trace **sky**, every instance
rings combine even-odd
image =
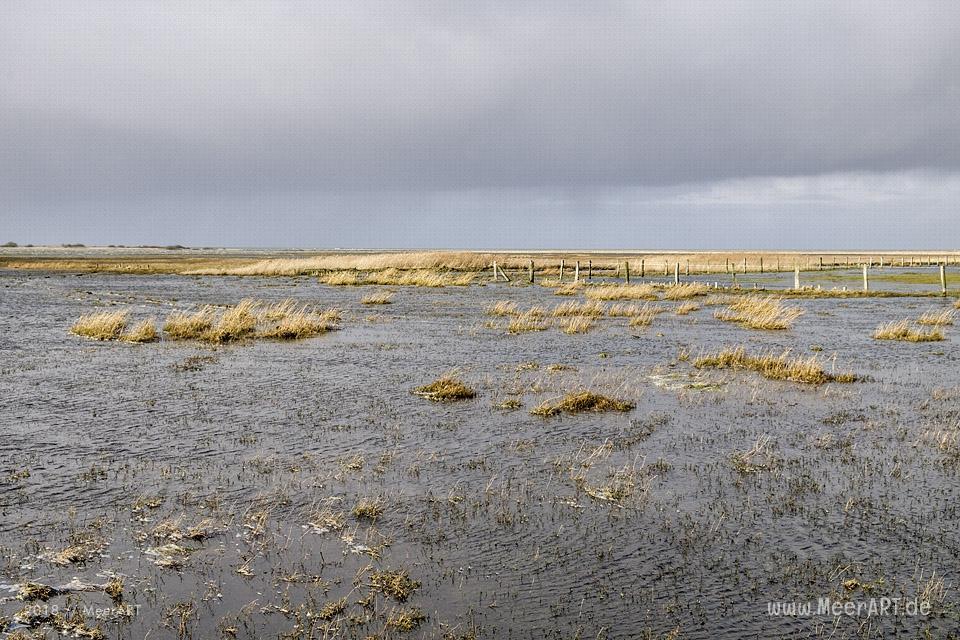
[[[0,238],[1,242],[320,248],[613,249],[952,249],[960,235],[960,2],[795,0],[591,2],[516,0],[366,2],[362,0],[222,2],[6,0],[0,4]]]

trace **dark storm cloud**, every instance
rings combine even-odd
[[[534,188],[592,189],[702,182],[741,177],[923,169],[952,172],[960,168],[960,9],[956,2],[670,2],[398,2],[257,2],[253,3],[7,2],[0,7],[0,189],[5,203],[60,202],[165,195],[208,197],[266,192],[415,191]]]

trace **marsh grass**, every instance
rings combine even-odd
[[[775,453],[772,440],[767,434],[760,435],[751,448],[743,451],[734,452],[730,458],[733,469],[742,474],[754,474],[775,468],[780,462]]]
[[[361,299],[361,303],[367,305],[382,305],[391,304],[394,293],[391,291],[386,290],[366,295]]]
[[[102,341],[109,340],[116,340],[120,338],[122,333],[126,327],[129,313],[126,309],[121,311],[104,312],[82,315],[73,325],[70,330],[73,334]]]
[[[778,355],[768,353],[755,356],[747,354],[743,346],[732,349],[725,349],[713,354],[704,355],[694,360],[694,368],[712,368],[738,370],[752,370],[769,379],[790,381],[811,384],[820,384],[830,382],[853,382],[858,379],[853,373],[832,374],[824,370],[822,363],[816,355],[808,357],[793,357],[788,349]]]
[[[663,299],[672,301],[685,300],[694,297],[707,295],[709,288],[705,283],[688,282],[666,287],[663,294]]]
[[[647,284],[632,285],[630,284],[620,284],[616,285],[600,285],[589,287],[585,290],[585,295],[588,299],[609,301],[614,300],[658,300],[657,289],[651,285]]]
[[[475,398],[476,392],[459,379],[453,376],[444,376],[429,384],[418,387],[413,390],[414,394],[436,402],[451,401]]]
[[[453,271],[436,271],[425,269],[406,270],[394,268],[389,268],[382,271],[363,272],[354,270],[332,271],[319,276],[320,282],[327,285],[342,286],[378,285],[387,286],[408,286],[434,288],[440,288],[450,286],[468,286],[474,282],[476,276],[472,273],[465,273]]]
[[[567,334],[578,334],[587,333],[594,325],[594,318],[591,316],[574,316],[564,319],[561,325],[561,330]]]
[[[340,319],[340,312],[336,310],[329,310],[322,312],[316,312],[303,309],[298,309],[281,318],[275,325],[257,334],[257,337],[279,340],[297,340],[317,336],[335,328]]]
[[[576,295],[583,291],[584,285],[582,282],[571,282],[571,283],[558,286],[554,291],[554,295],[561,296],[571,296]]]
[[[38,601],[45,602],[51,598],[59,594],[58,590],[48,585],[34,582],[27,582],[18,586],[16,598],[26,602]]]
[[[645,304],[638,309],[630,309],[629,318],[630,316],[629,326],[634,327],[645,327],[651,325],[656,316],[665,310],[658,306]]]
[[[921,325],[939,327],[953,325],[954,321],[955,311],[951,309],[947,309],[942,311],[930,310],[925,312],[917,319],[917,323]]]
[[[384,508],[383,501],[379,498],[371,498],[361,497],[355,504],[350,513],[358,520],[377,520],[384,512]]]
[[[577,316],[591,316],[595,317],[604,315],[606,308],[602,302],[596,301],[579,302],[575,301],[567,301],[556,306],[552,309],[551,314],[554,318]]]
[[[423,622],[427,619],[426,615],[418,608],[413,608],[406,610],[395,610],[390,613],[385,624],[401,632],[409,632],[415,630]]]
[[[371,573],[370,578],[370,588],[399,602],[404,602],[421,586],[419,582],[412,579],[406,571],[401,570],[399,571],[379,571]]]
[[[485,313],[491,316],[501,317],[517,315],[520,313],[517,305],[514,301],[502,300],[494,303],[486,308]]]
[[[129,331],[122,333],[121,340],[133,343],[146,343],[153,342],[159,339],[159,334],[156,328],[153,318],[144,320],[134,325]]]
[[[632,403],[618,400],[585,390],[581,390],[568,393],[558,400],[553,402],[547,401],[538,406],[531,411],[532,415],[544,417],[554,416],[562,413],[575,414],[585,412],[606,412],[611,411],[626,412],[631,410],[636,406]]]
[[[923,342],[940,341],[944,340],[944,335],[940,329],[933,329],[926,331],[915,329],[908,319],[898,321],[892,321],[882,325],[877,328],[872,335],[873,338],[880,340],[891,340],[913,342]]]
[[[729,305],[727,309],[715,312],[715,318],[724,321],[737,323],[752,329],[765,330],[785,330],[791,328],[795,320],[803,314],[803,310],[796,307],[785,306],[781,299],[768,296],[750,296],[742,297]]]
[[[545,330],[551,326],[551,321],[544,318],[544,310],[540,307],[534,307],[512,318],[507,328],[508,332],[512,334],[541,331]]]
[[[683,316],[688,315],[692,312],[699,310],[701,308],[698,304],[691,302],[684,302],[676,307],[675,312],[676,315]]]
[[[341,317],[339,309],[318,311],[289,299],[273,303],[244,299],[235,306],[226,308],[218,317],[215,307],[206,306],[192,313],[176,311],[169,315],[163,328],[168,338],[175,340],[195,340],[217,344],[236,342],[256,338],[280,340],[297,340],[320,335],[337,327]]]
[[[163,331],[171,338],[175,340],[182,340],[199,339],[212,328],[216,315],[215,308],[206,306],[192,313],[177,311],[171,313],[164,324]]]

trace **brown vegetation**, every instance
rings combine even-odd
[[[782,330],[791,328],[795,320],[804,313],[802,309],[783,305],[782,300],[777,298],[766,296],[751,296],[744,296],[730,304],[727,310],[715,312],[715,318],[725,321],[735,322],[752,329],[767,330]]]
[[[785,380],[810,384],[820,384],[828,382],[853,382],[858,378],[852,373],[831,374],[825,371],[819,358],[815,355],[806,358],[791,356],[790,351],[785,351],[779,355],[769,353],[756,356],[748,355],[743,346],[732,349],[727,349],[697,358],[694,362],[695,368],[742,369],[753,370],[770,379]]]
[[[912,342],[923,342],[940,341],[944,340],[944,335],[940,329],[932,329],[928,331],[919,330],[912,327],[909,320],[906,319],[898,321],[893,321],[880,326],[873,332],[873,338],[880,340],[892,340]]]
[[[104,312],[82,315],[73,325],[70,330],[73,334],[98,340],[118,340],[126,326],[129,313],[126,309],[121,311]]]
[[[632,403],[618,400],[585,390],[581,390],[568,393],[556,402],[544,402],[531,411],[532,415],[547,417],[563,413],[574,414],[584,412],[601,412],[612,411],[625,412],[631,410],[636,406]]]
[[[476,392],[457,378],[452,376],[444,376],[429,384],[415,388],[413,393],[434,401],[450,401],[475,398]]]

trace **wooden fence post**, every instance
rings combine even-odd
[[[579,282],[580,263],[578,259],[575,263],[574,282],[575,283]]]
[[[690,277],[690,264],[689,260],[686,260],[685,273],[686,277]]]
[[[947,291],[946,280],[946,274],[945,265],[941,264],[939,268],[940,281],[941,285],[941,294],[945,296]]]
[[[499,271],[505,282],[509,282],[511,281],[509,277],[502,268],[503,267],[498,267]]]
[[[624,263],[625,267],[625,281],[628,285],[630,282],[630,274],[629,261],[625,261]]]
[[[863,282],[863,291],[869,291],[868,270],[866,263],[862,264]]]
[[[743,262],[743,273],[746,274],[747,272],[747,259],[748,258],[744,257]]]
[[[529,281],[531,284],[534,283],[535,278],[534,277],[534,261],[530,259],[528,267],[529,271]]]
[[[498,281],[498,277],[497,264],[495,260],[492,264],[493,276],[493,280],[494,282]]]
[[[819,266],[818,270],[822,271],[823,269],[823,258],[821,255],[819,258]]]
[[[762,255],[759,259],[759,273],[763,274],[764,272],[763,262],[763,258]]]
[[[642,280],[645,276],[645,260],[641,258],[640,269],[640,277]]]
[[[559,277],[558,282],[562,282],[563,280],[563,273],[565,264],[565,260],[561,258],[560,263]]]
[[[800,269],[799,265],[795,265],[794,278],[794,289],[799,291],[800,287]]]
[[[675,285],[679,284],[680,280],[680,275],[679,277],[680,269],[680,265],[678,261],[676,264],[675,262],[674,279],[674,283]]]
[[[592,260],[588,260],[588,273],[587,280],[590,281],[592,280]]]

